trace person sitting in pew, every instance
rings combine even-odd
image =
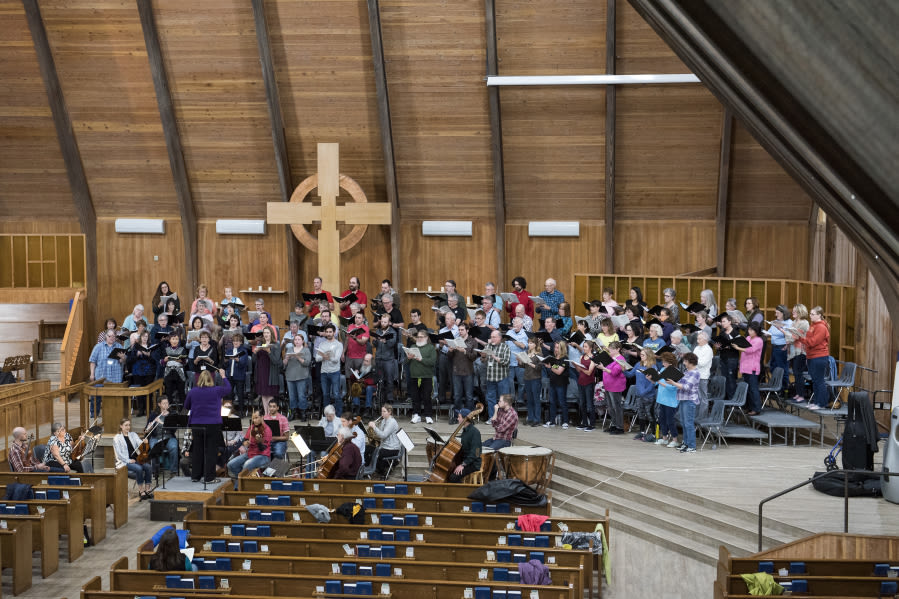
[[[169,528],[163,534],[156,548],[156,552],[151,559],[148,567],[153,570],[162,572],[173,571],[194,571],[195,569],[188,557],[180,551],[180,545],[179,540],[174,528]]]
[[[13,429],[13,441],[8,454],[8,460],[11,471],[16,472],[47,471],[52,470],[48,466],[40,462],[33,461],[28,437],[26,429],[22,427],[17,427]]]
[[[353,442],[353,432],[347,426],[343,426],[338,430],[337,439],[343,446],[336,468],[332,470],[330,478],[339,479],[355,479],[359,469],[362,464],[362,458],[359,449]]]

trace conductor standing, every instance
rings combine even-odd
[[[192,482],[200,482],[202,475],[206,483],[216,483],[216,460],[218,448],[222,441],[222,420],[221,411],[223,400],[231,391],[231,386],[225,375],[225,370],[219,369],[222,385],[216,386],[209,370],[201,372],[196,386],[188,393],[183,408],[189,411],[189,422],[192,432],[193,444],[191,458]]]

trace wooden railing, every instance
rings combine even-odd
[[[65,386],[71,384],[73,380],[82,380],[87,377],[84,368],[84,359],[79,360],[79,351],[82,347],[84,340],[86,317],[84,302],[86,293],[83,289],[75,293],[60,351],[60,369],[61,385]]]
[[[857,314],[856,310],[857,290],[854,286],[781,279],[749,279],[714,277],[688,277],[594,274],[575,274],[572,307],[576,315],[586,315],[582,302],[601,299],[603,287],[613,288],[615,301],[623,305],[632,286],[640,287],[643,293],[644,302],[650,307],[662,303],[663,289],[672,288],[676,291],[677,301],[689,304],[700,299],[702,289],[712,289],[721,313],[727,298],[737,298],[738,309],[743,311],[746,297],[756,297],[767,320],[773,320],[775,307],[781,303],[789,308],[798,303],[802,303],[810,309],[817,305],[821,306],[831,331],[831,355],[842,361],[856,361],[856,330]],[[682,322],[692,322],[692,319],[682,318]]]
[[[16,427],[21,426],[35,436],[36,442],[43,442],[49,438],[53,422],[62,422],[73,436],[77,436],[88,424],[88,411],[83,407],[82,390],[86,383],[80,383],[33,395],[22,396],[8,401],[0,402],[0,425],[4,431],[10,432]],[[0,440],[0,462],[5,463],[7,457],[8,445],[11,435],[4,435]],[[81,401],[70,401],[74,399],[81,399]]]
[[[85,237],[81,234],[41,235],[37,234],[5,234],[0,236],[0,279],[0,288],[83,288],[86,280]]]

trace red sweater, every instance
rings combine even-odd
[[[807,358],[810,359],[823,357],[827,357],[829,353],[830,329],[824,321],[812,322],[805,338],[805,343]]]

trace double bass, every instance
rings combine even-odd
[[[459,464],[461,459],[461,443],[455,439],[465,425],[482,412],[484,408],[483,404],[478,403],[475,409],[471,411],[457,427],[445,443],[436,452],[428,474],[427,482],[435,482],[442,483],[447,482],[449,476]]]
[[[323,479],[330,478],[330,474],[336,466],[340,459],[344,445],[356,437],[358,433],[353,431],[351,436],[340,442],[334,444],[327,455],[323,459],[316,478]],[[361,421],[361,417],[357,416],[348,428],[352,431]]]

